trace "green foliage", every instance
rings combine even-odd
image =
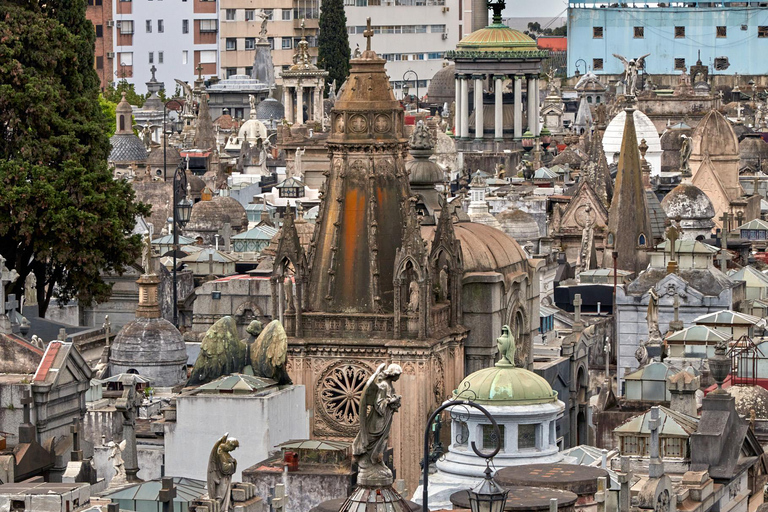
[[[346,79],[349,73],[351,53],[346,25],[347,21],[344,9],[343,0],[322,0],[319,22],[318,43],[318,64],[330,73],[326,80],[328,86],[336,79],[337,90]]]
[[[103,301],[109,297],[112,288],[99,277],[102,271],[121,271],[140,254],[140,238],[131,235],[136,215],[148,215],[148,207],[135,201],[133,190],[128,183],[114,180],[107,164],[110,146],[107,134],[108,124],[99,99],[99,79],[93,67],[94,29],[85,18],[85,0],[48,0],[40,4],[0,0],[0,126],[4,126],[4,135],[0,140],[0,252],[20,276],[10,291],[20,294],[26,275],[35,273],[41,315],[45,312],[54,293],[62,300]]]
[[[108,127],[107,130],[107,136],[110,137],[115,134],[116,128],[116,108],[117,104],[113,102],[106,99],[103,94],[99,94],[99,103],[102,112],[107,122]]]
[[[567,25],[563,25],[559,27],[554,28],[542,28],[538,22],[529,22],[527,26],[528,30],[524,31],[525,34],[534,39],[536,39],[540,36],[567,36]]]
[[[117,83],[113,83],[103,92],[104,96],[107,100],[116,104],[120,102],[122,97],[122,93],[126,92],[126,99],[130,104],[141,108],[148,95],[143,95],[136,93],[134,84],[130,84],[124,79],[123,79]]]

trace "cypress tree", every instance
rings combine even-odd
[[[107,164],[110,146],[107,135],[108,125],[99,101],[99,79],[93,67],[95,30],[85,16],[85,0],[48,0],[38,3],[21,0],[0,0],[0,124],[3,128],[0,144],[0,253],[6,260],[6,265],[18,272],[19,278],[10,291],[20,294],[27,274],[35,273],[41,316],[45,312],[53,295],[64,301],[74,298],[87,303],[108,299],[112,288],[100,277],[103,271],[121,271],[139,256],[140,238],[131,234],[137,216],[150,213],[145,205],[137,203],[130,184],[114,180]]]
[[[344,9],[343,0],[321,0],[321,12],[319,20],[318,47],[318,64],[330,73],[327,79],[328,86],[336,79],[337,91],[349,74],[351,54],[347,29],[347,20]]]

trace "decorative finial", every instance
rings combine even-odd
[[[505,7],[505,0],[488,0],[487,7],[493,10],[493,14],[492,23],[496,25],[502,24],[502,12]]]
[[[368,16],[367,21],[366,29],[363,34],[367,41],[366,44],[366,51],[371,51],[371,38],[373,37],[374,33],[371,24],[371,18],[369,17]]]
[[[305,39],[305,20],[306,19],[302,18],[300,26],[302,31],[302,39]]]
[[[150,69],[151,75],[151,81],[156,81],[155,74],[157,69],[156,68],[153,63]]]
[[[500,356],[500,360],[494,365],[498,367],[504,367],[515,366],[516,343],[508,325],[504,325],[502,328],[502,335],[497,340],[497,346]]]
[[[196,69],[198,72],[198,80],[202,80],[202,74],[203,68],[202,63],[199,63]]]

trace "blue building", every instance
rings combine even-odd
[[[581,75],[590,70],[597,74],[623,74],[623,67],[620,61],[613,57],[614,52],[632,59],[650,53],[645,62],[646,72],[650,74],[679,74],[685,65],[687,69],[696,64],[700,50],[702,63],[708,67],[711,74],[724,74],[757,75],[768,74],[768,4],[749,0],[743,2],[627,3],[593,2],[569,2],[568,17],[568,76],[573,76],[578,68]]]

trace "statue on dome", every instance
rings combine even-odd
[[[679,162],[680,172],[685,176],[689,176],[691,171],[689,161],[692,151],[692,138],[684,134],[680,137],[682,138],[682,142],[679,155]]]
[[[386,450],[394,413],[398,411],[401,405],[401,396],[395,393],[394,384],[399,378],[403,368],[396,364],[390,364],[387,368],[383,362],[368,380],[363,390],[359,410],[360,429],[352,445],[353,454],[359,468],[357,480],[359,485],[382,487],[391,485],[393,481],[392,471],[384,464],[384,451]]]
[[[496,366],[515,366],[516,344],[515,340],[511,333],[510,327],[507,325],[502,326],[502,335],[496,339],[500,359],[496,364]]]
[[[430,150],[434,148],[430,131],[423,120],[419,120],[409,141],[411,149],[422,150]]]

